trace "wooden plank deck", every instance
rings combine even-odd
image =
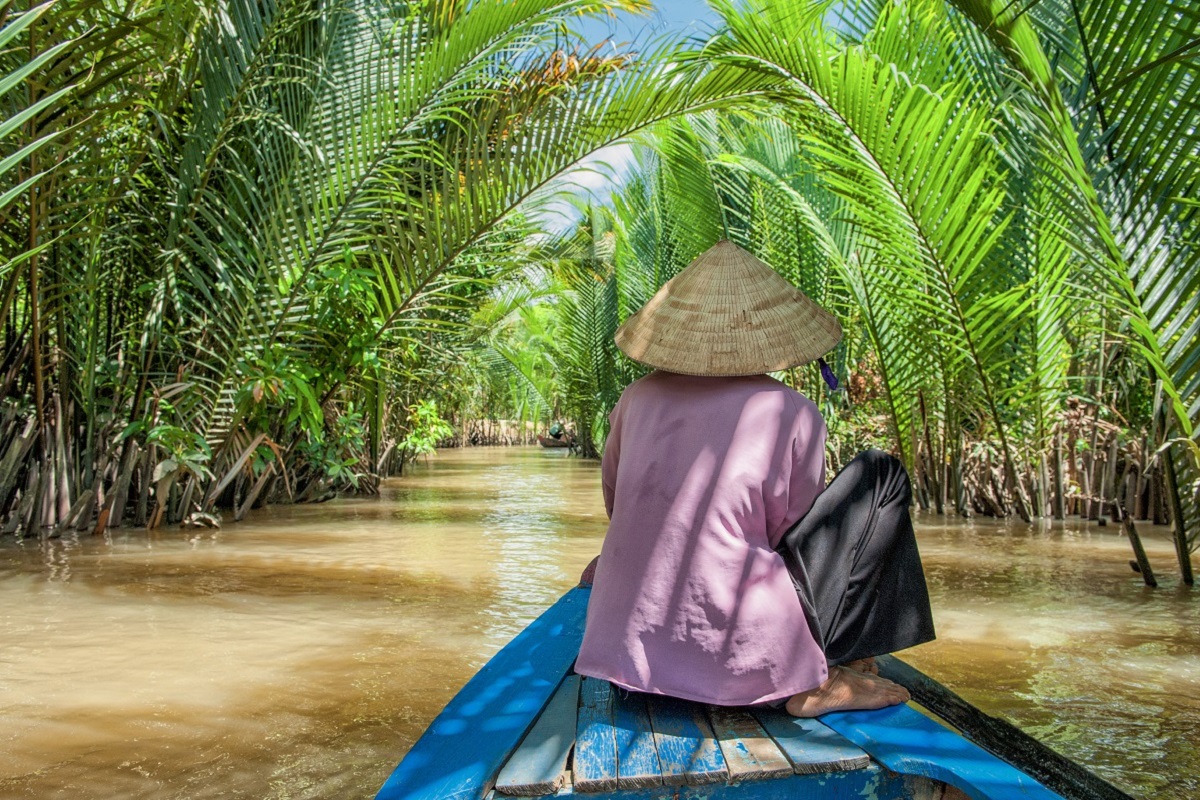
[[[552,794],[565,784],[568,758],[576,737],[576,726],[579,701],[580,679],[578,675],[567,675],[533,727],[496,778],[496,790],[503,794],[515,796]]]
[[[729,775],[724,758],[712,732],[701,704],[655,695],[646,695],[654,741],[661,762],[663,783],[667,785],[697,785],[725,782]]]
[[[932,800],[963,795],[941,786],[955,787],[974,800],[1062,800],[1059,795],[906,705],[878,711],[827,714],[819,720],[794,718],[777,709],[715,707],[666,697],[627,692],[599,679],[583,678],[580,691],[574,757],[569,770],[556,761],[561,772],[525,797],[602,797],[614,800],[681,800],[692,798],[761,800],[805,796],[827,800],[865,795],[896,800]],[[539,751],[526,755],[524,742],[512,760],[523,764],[545,760]],[[496,786],[499,793],[510,795],[509,762]],[[525,740],[538,748],[540,722]]]
[[[708,710],[713,729],[728,767],[730,784],[778,778],[793,774],[792,764],[755,718],[744,709],[712,706]]]
[[[769,708],[758,708],[753,711],[758,720],[788,758],[797,774],[811,774],[852,770],[866,767],[870,759],[864,751],[816,719],[801,719],[790,716],[785,711]]]
[[[663,784],[663,772],[648,710],[645,696],[637,693],[623,692],[618,690],[615,694],[614,715],[613,719],[618,763],[618,787],[623,788],[639,788],[657,786]]]
[[[584,677],[581,687],[574,764],[574,786],[580,792],[598,792],[616,789],[618,776],[618,755],[614,725],[614,688],[609,682]]]
[[[579,685],[577,714],[574,718],[575,754],[568,768],[561,756],[562,743],[547,749],[545,730],[570,730],[559,690],[543,715],[554,719],[545,725],[540,718],[496,779],[496,796],[536,796],[683,797],[691,793],[688,787],[747,786],[739,795],[759,797],[759,783],[800,775],[822,775],[868,768],[870,758],[850,742],[814,720],[796,720],[777,710],[712,707],[672,698],[628,692],[603,681],[584,677]],[[873,778],[865,783],[848,782],[860,789],[880,782]]]
[[[568,784],[555,794],[539,797],[531,796],[520,800],[543,800],[567,798],[574,800],[692,800],[834,800],[948,800],[939,794],[914,789],[922,786],[925,779],[915,779],[894,774],[875,765],[865,769],[840,773],[804,775],[791,774],[783,778],[752,783],[727,783],[618,789],[600,794],[580,792]],[[484,800],[518,800],[491,793]]]

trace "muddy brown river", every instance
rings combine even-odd
[[[21,542],[0,538],[0,798],[244,798],[256,800],[369,798],[444,703],[495,651],[568,588],[598,549],[605,527],[597,465],[534,448],[445,451],[385,486],[381,497],[268,509],[219,531],[119,531],[107,536]],[[1009,720],[1139,797],[1190,800],[1200,795],[1200,589],[1180,587],[1166,530],[1145,529],[1151,561],[1160,572],[1161,589],[1147,589],[1129,567],[1130,547],[1115,528],[1066,523],[1035,525],[930,517],[918,521],[918,535],[931,589],[940,639],[905,653],[907,659],[984,709]]]

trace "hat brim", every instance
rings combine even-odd
[[[713,246],[665,285],[646,304],[620,326],[615,337],[616,345],[631,359],[665,371],[698,376],[739,376],[776,372],[813,361],[831,350],[842,339],[842,329],[835,317],[815,303],[766,264],[738,246],[726,241]]]

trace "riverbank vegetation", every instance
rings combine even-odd
[[[568,419],[588,456],[601,451],[608,409],[639,371],[611,343],[614,328],[678,270],[722,236],[748,247],[841,318],[848,336],[829,359],[844,388],[830,393],[813,366],[781,376],[821,402],[830,424],[832,469],[867,444],[898,452],[914,475],[919,504],[938,512],[1061,518],[1067,514],[1173,521],[1184,579],[1200,537],[1200,240],[1198,102],[1200,15],[1184,0],[1133,3],[1110,0],[714,3],[722,22],[701,39],[591,49],[570,32],[581,16],[646,10],[641,0],[383,3],[376,0],[121,4],[98,0],[5,8],[0,26],[0,226],[4,404],[0,421],[0,515],[9,534],[204,520],[220,508],[237,519],[256,503],[313,500],[343,489],[369,490],[444,433],[441,421]],[[630,141],[635,165],[603,201],[579,201],[579,222],[549,231],[539,207],[566,168],[613,141]]]

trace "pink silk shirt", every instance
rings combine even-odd
[[[782,558],[772,550],[788,527],[805,514],[824,485],[825,424],[814,402],[766,375],[734,378],[692,377],[657,371],[627,387],[610,417],[611,427],[602,464],[603,491],[610,522],[598,564],[576,671],[630,689],[721,705],[744,705],[781,699],[819,686],[828,676],[824,655],[815,641]]]

